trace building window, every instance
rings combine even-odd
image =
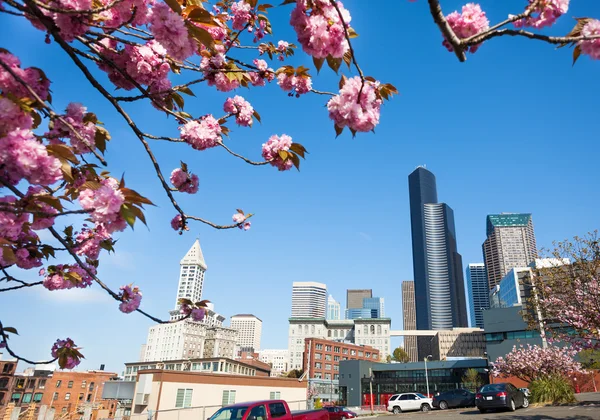
[[[26,388],[31,389],[35,388],[35,379],[28,379],[27,382]]]
[[[328,330],[328,337],[331,338],[332,336],[332,331],[330,330]]]
[[[321,369],[321,365],[322,366],[320,362],[315,362],[315,368],[317,369]]]
[[[19,401],[21,397],[21,393],[13,393],[11,397],[11,402],[19,402]]]
[[[90,391],[94,390],[95,383],[94,382],[90,382],[89,388],[89,392]]]
[[[273,391],[275,392],[270,392],[270,398],[268,398],[272,400],[275,399],[279,399],[281,398],[280,391]]]
[[[16,383],[15,388],[20,389],[24,388],[25,383],[25,379],[17,379]]]
[[[372,325],[370,327],[370,333],[374,335],[375,333],[375,327],[376,326]]]
[[[60,387],[62,383],[62,382],[61,380],[57,380],[56,383],[56,388],[60,388]]]
[[[12,370],[14,365],[9,363],[9,364],[4,365],[3,369],[3,373],[11,373]]]
[[[321,360],[322,358],[322,354],[320,353],[315,353],[315,359],[317,360]]]
[[[36,402],[40,402],[42,401],[43,393],[35,393],[34,396],[33,401]]]
[[[81,388],[85,388],[87,387],[87,383],[85,380],[83,381],[82,382]],[[137,367],[134,367],[134,372],[138,371],[137,370]]]
[[[235,403],[236,391],[234,390],[223,390],[222,397],[222,404],[223,406],[230,405]]]
[[[65,396],[65,400],[70,400],[71,393],[70,395],[70,393],[66,393]]]
[[[58,392],[54,392],[53,397],[53,401],[54,401],[58,400],[59,394]]]
[[[325,350],[329,352],[331,352],[332,348],[332,346],[330,345],[326,345]]]
[[[62,410],[63,415],[65,413],[67,413],[67,407],[63,407]]]
[[[340,347],[336,346],[335,348],[334,346],[334,352],[339,353],[340,353]]]
[[[86,402],[91,402],[92,394],[90,393],[91,394],[87,394]]]
[[[45,389],[46,379],[42,379],[38,381],[38,388],[41,389]]]
[[[348,350],[349,349],[345,348],[343,349],[342,350],[343,355],[344,354],[348,354]]]
[[[69,385],[66,387],[71,388],[73,387],[73,381],[69,381],[68,384]]]
[[[79,393],[78,401],[83,401],[84,397],[84,393]]]
[[[336,356],[338,355],[334,356],[334,360],[335,362],[339,362],[340,360],[340,356]]]
[[[25,393],[21,402],[24,404],[30,403],[32,399],[32,394],[30,393]]]
[[[178,389],[177,391],[175,407],[178,408],[182,408],[191,407],[192,393],[193,389]]]
[[[325,356],[325,360],[330,361],[332,360],[332,358],[330,354],[326,354]]]
[[[323,345],[321,344],[316,344],[315,348],[317,349],[315,350],[321,350],[323,349]]]

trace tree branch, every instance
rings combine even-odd
[[[501,29],[488,34],[475,37],[469,41],[464,43],[465,46],[475,45],[487,40],[497,37],[506,35],[511,36],[518,36],[536,40],[538,40],[557,45],[567,44],[590,40],[599,39],[600,35],[572,37],[561,37],[544,35],[523,30],[509,29]]]
[[[252,165],[259,166],[265,165],[269,163],[271,161],[266,161],[258,162],[248,159],[243,156],[236,153],[231,150],[221,141],[221,142],[217,143],[222,147],[228,152],[234,156],[239,158]]]
[[[41,364],[49,364],[55,362],[57,358],[47,361],[39,361],[35,362],[25,358],[18,355],[12,350],[8,344],[8,338],[4,329],[2,322],[0,320],[0,337],[2,338],[2,342],[4,343],[6,351],[13,357],[18,360],[32,365]]]
[[[0,292],[4,292],[14,290],[25,288],[32,287],[43,284],[43,281],[37,281],[39,282],[27,283],[17,286],[9,287],[0,289]]]
[[[461,63],[466,61],[466,54],[460,40],[456,35],[445,18],[438,0],[428,0],[430,11],[434,21],[439,28],[445,38],[452,46],[455,54]]]
[[[116,0],[102,7],[94,9],[84,10],[75,10],[58,8],[51,6],[47,5],[36,0],[31,0],[35,5],[46,10],[61,14],[75,14],[90,15],[103,12],[108,10],[119,3],[125,0]]]

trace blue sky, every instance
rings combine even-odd
[[[149,229],[141,225],[118,236],[117,254],[103,257],[99,275],[114,288],[133,281],[143,289],[143,309],[166,318],[174,304],[180,260],[199,234],[208,266],[204,296],[215,303],[217,311],[228,317],[236,313],[254,313],[264,321],[262,348],[286,348],[292,281],[317,281],[325,283],[336,299],[344,303],[346,288],[369,288],[386,299],[386,310],[396,329],[401,328],[401,281],[413,277],[408,199],[407,176],[418,165],[424,164],[437,175],[439,199],[454,208],[459,249],[465,263],[482,261],[481,245],[485,238],[485,215],[500,212],[532,212],[539,247],[598,228],[599,184],[596,98],[600,95],[597,79],[600,64],[584,57],[572,68],[570,50],[521,39],[498,39],[483,46],[463,64],[441,46],[441,36],[429,17],[426,1],[345,1],[359,36],[353,43],[364,73],[395,85],[401,93],[385,105],[375,134],[361,134],[354,139],[347,133],[336,139],[321,96],[290,98],[276,86],[240,91],[261,114],[263,123],[250,129],[233,127],[229,147],[252,158],[260,158],[260,146],[272,134],[287,133],[311,152],[299,172],[278,173],[273,167],[251,167],[218,149],[199,152],[181,144],[153,144],[165,174],[170,172],[182,158],[200,178],[200,192],[194,196],[181,195],[178,200],[190,212],[220,223],[228,223],[236,207],[255,214],[251,231],[216,231],[198,224],[181,237],[168,226],[173,214],[139,142],[102,97],[90,87],[57,46],[43,44],[44,35],[18,18],[0,15],[0,45],[18,55],[26,66],[41,66],[52,81],[54,105],[60,111],[71,101],[82,102],[98,115],[112,134],[107,153],[111,171],[117,176],[124,172],[129,186],[150,197],[158,205],[147,212]],[[116,305],[96,287],[87,290],[49,292],[43,289],[0,295],[0,316],[5,325],[17,326],[22,335],[10,340],[15,349],[33,359],[47,358],[54,339],[71,336],[87,356],[81,368],[97,368],[102,362],[111,370],[120,372],[125,361],[136,361],[150,322],[138,314],[120,314]],[[127,108],[145,131],[177,136],[176,123],[156,112],[147,102]],[[205,86],[194,88],[197,97],[188,99],[186,111],[197,117],[209,112],[220,116],[226,95]],[[481,2],[493,23],[523,9],[525,0],[491,1]],[[270,12],[277,39],[296,40],[288,22],[290,6]],[[574,0],[569,16],[600,16],[600,4]],[[339,77],[327,68],[313,81],[316,89],[335,90]],[[567,34],[575,22],[566,16],[550,32]],[[459,1],[441,1],[446,14],[462,5]],[[312,63],[301,51],[289,63],[296,65]],[[34,272],[23,276],[36,281]]]

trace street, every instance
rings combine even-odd
[[[543,420],[600,420],[600,405],[594,404],[595,405],[579,406],[541,407],[531,407],[527,409],[519,409],[514,412],[499,411],[482,414],[476,409],[472,408],[465,409],[437,410],[425,413],[421,412],[412,412],[402,413],[398,415],[383,415],[378,417],[389,420],[422,419],[429,417],[449,419],[464,417],[466,419],[470,418],[474,420],[497,419],[509,420],[516,419]]]

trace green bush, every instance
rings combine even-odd
[[[576,401],[573,389],[569,381],[565,378],[561,376],[550,376],[532,381],[529,388],[531,393],[530,401],[534,403],[552,403],[556,404],[563,403],[568,403]]]
[[[319,409],[323,408],[323,405],[320,398],[316,398],[314,403],[314,407],[315,409]]]

